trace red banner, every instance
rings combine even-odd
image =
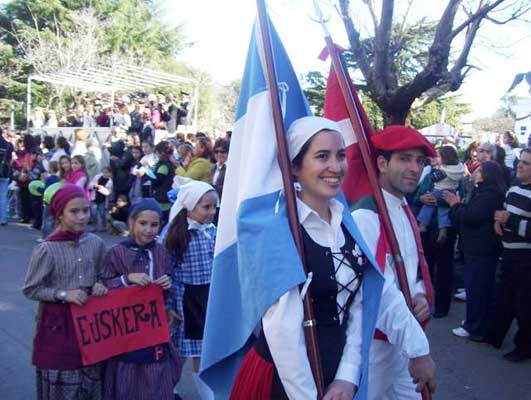
[[[71,304],[72,315],[78,343],[81,351],[83,365],[90,365],[116,355],[168,342],[169,338],[169,331],[161,286],[151,285],[146,287],[136,286],[121,289],[111,290],[107,295],[100,297],[91,296],[83,307]]]

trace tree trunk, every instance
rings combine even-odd
[[[409,108],[405,110],[397,110],[383,111],[384,126],[395,125],[405,125],[409,112]]]

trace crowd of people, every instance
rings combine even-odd
[[[172,94],[158,96],[153,94],[139,94],[131,97],[123,96],[112,103],[111,99],[100,98],[92,99],[85,99],[81,104],[74,104],[66,109],[61,109],[57,112],[51,108],[36,107],[30,122],[32,128],[80,127],[84,128],[105,127],[118,127],[130,132],[141,132],[145,125],[149,125],[151,129],[164,129],[173,134],[180,126],[184,128],[191,125],[190,114],[190,101],[188,93],[182,91],[180,101],[177,102]]]
[[[174,135],[154,145],[152,135],[128,127],[127,133],[115,130],[106,144],[88,136],[82,128],[75,130],[74,144],[61,137],[0,137],[0,225],[15,217],[43,233],[33,253],[22,293],[40,304],[33,353],[39,399],[78,399],[79,390],[87,391],[87,399],[179,398],[174,388],[179,379],[183,359],[191,358],[194,382],[201,399],[213,399],[212,389],[198,376],[216,240],[216,228],[232,133],[214,141],[206,134]],[[500,348],[514,317],[519,322],[513,350],[503,356],[513,363],[531,359],[531,148],[519,150],[510,131],[503,134],[502,144],[471,143],[462,161],[451,142],[436,149],[414,128],[391,126],[372,137],[379,180],[402,255],[413,300],[413,312],[409,311],[398,286],[394,263],[381,247],[380,222],[373,199],[364,199],[353,206],[352,216],[336,198],[346,175],[346,152],[338,124],[320,117],[306,117],[294,122],[288,131],[289,153],[297,188],[297,206],[310,270],[313,300],[327,399],[352,398],[358,389],[366,399],[420,399],[418,391],[435,389],[434,371],[428,341],[421,327],[431,318],[447,317],[455,290],[454,264],[460,255],[464,262],[464,293],[467,303],[465,321],[452,334]],[[170,342],[117,356],[92,366],[82,366],[67,304],[84,305],[89,295],[103,296],[110,290],[135,285],[155,284],[162,287],[172,335]],[[297,286],[282,295],[262,316],[252,348],[234,377],[230,399],[315,399],[316,388],[304,345],[302,300]],[[108,250],[94,233],[108,230],[127,238]],[[50,335],[51,326],[62,335]]]

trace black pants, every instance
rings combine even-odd
[[[34,219],[33,223],[33,227],[40,230],[42,225],[43,204],[42,197],[31,195],[31,206],[33,214]]]
[[[449,228],[446,241],[440,245],[436,241],[438,233],[438,228],[432,224],[427,232],[422,235],[422,241],[434,286],[435,313],[446,314],[450,311],[451,300],[453,292],[454,270],[454,247],[456,239],[456,232],[454,228]]]
[[[19,193],[21,205],[22,217],[23,222],[28,223],[31,219],[33,215],[32,212],[31,195],[29,191],[28,187],[25,187],[19,186]]]
[[[518,330],[514,339],[515,347],[519,350],[526,352],[531,352],[531,255],[512,252],[505,250],[503,256],[500,277],[496,290],[496,300],[494,316],[489,322],[488,331],[488,341],[496,347],[501,347],[504,339],[511,325],[513,319],[516,318],[518,325]]]
[[[498,255],[486,255],[478,256],[465,253],[464,278],[467,298],[466,303],[466,319],[464,327],[470,334],[482,337],[487,337],[487,323],[494,310],[495,283],[496,275],[496,270],[498,259]]]

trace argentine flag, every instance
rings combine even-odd
[[[201,376],[214,392],[216,399],[228,399],[240,365],[252,342],[253,333],[267,309],[290,289],[304,282],[306,277],[289,226],[282,188],[281,172],[277,160],[277,149],[270,98],[266,76],[264,53],[258,19],[254,26],[247,57],[229,155],[220,214],[201,359]],[[282,111],[286,130],[294,120],[311,114],[310,110],[288,57],[276,32],[268,19]],[[383,279],[374,268],[365,276],[364,291],[363,353],[366,361],[372,337]],[[347,207],[345,207],[345,224],[364,252],[368,254],[367,246],[359,240],[360,235],[353,222]]]

